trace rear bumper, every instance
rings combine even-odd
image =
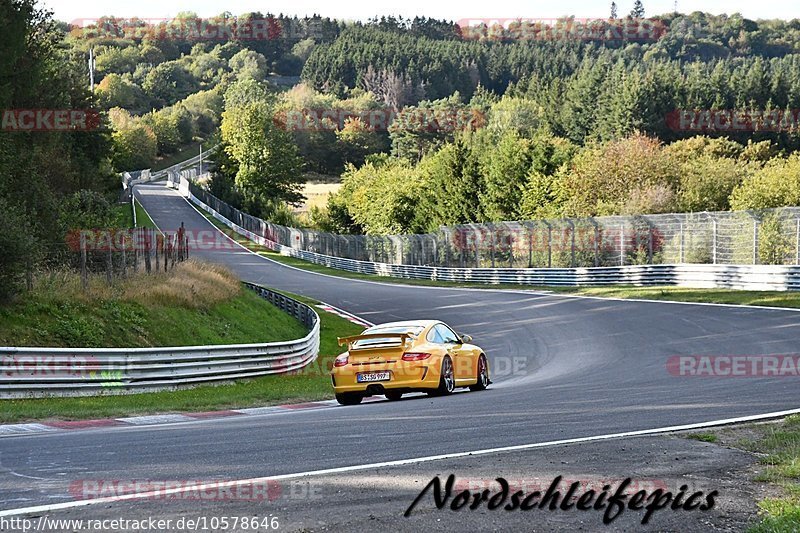
[[[331,373],[335,394],[349,393],[381,394],[385,391],[401,391],[406,392],[437,389],[439,382],[439,370],[424,364],[415,364],[402,367],[371,367],[367,368],[350,365],[340,368],[335,368]],[[356,380],[359,373],[386,372],[390,372],[390,381],[368,382],[360,383]]]

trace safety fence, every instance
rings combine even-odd
[[[373,252],[373,247],[365,250],[366,261],[345,256],[348,246],[343,245],[319,252],[306,249],[308,234],[319,233],[278,226],[241,212],[184,179],[179,186],[181,192],[197,205],[238,233],[259,244],[280,253],[332,268],[358,273],[409,279],[418,279],[481,284],[512,284],[542,286],[671,285],[700,288],[724,288],[754,290],[800,290],[800,266],[773,265],[693,264],[677,261],[673,264],[653,264],[560,268],[489,268],[472,266],[464,268],[431,265],[399,264],[370,259],[386,257]],[[686,253],[687,234],[683,234],[681,250]],[[652,259],[651,247],[654,243],[650,239],[647,250]],[[800,212],[794,208],[783,212]],[[357,243],[360,240],[342,242]],[[288,241],[291,245],[282,244]]]
[[[795,207],[754,212],[714,212],[546,220],[443,226],[436,233],[412,235],[341,235],[277,225],[246,214],[220,200],[188,179],[182,186],[184,196],[189,193],[236,225],[285,247],[334,257],[387,264],[459,268],[563,268],[666,264],[768,265],[800,265],[800,208]]]
[[[311,307],[281,294],[253,284],[245,283],[247,288],[255,291],[285,312],[300,320],[310,331],[303,339],[260,344],[145,348],[28,348],[0,347],[0,398],[28,398],[54,396],[76,396],[130,393],[183,388],[189,386],[290,372],[301,369],[314,361],[319,354],[320,334],[320,318]]]

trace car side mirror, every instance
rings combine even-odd
[[[470,335],[462,334],[461,333],[460,338],[461,342],[465,344],[472,342],[473,338]]]

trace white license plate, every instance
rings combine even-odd
[[[376,372],[372,373],[362,373],[357,375],[357,382],[360,383],[377,382],[390,380],[390,372]]]

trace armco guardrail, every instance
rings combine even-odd
[[[631,265],[615,267],[573,268],[460,268],[391,264],[342,258],[307,251],[282,245],[250,231],[227,219],[194,195],[188,182],[181,180],[179,190],[195,204],[238,233],[259,244],[283,254],[332,268],[359,273],[407,279],[423,279],[467,283],[496,284],[514,284],[540,286],[563,286],[567,287],[625,285],[641,286],[668,285],[695,288],[724,288],[746,290],[772,290],[777,291],[800,290],[800,266],[684,264]]]
[[[313,362],[318,356],[320,339],[320,323],[318,314],[309,306],[273,291],[253,284],[244,284],[305,324],[310,331],[304,338],[285,342],[242,345],[115,349],[28,348],[0,347],[0,398],[26,398],[56,396],[77,396],[127,393],[175,389],[193,385],[284,373],[301,369]]]

